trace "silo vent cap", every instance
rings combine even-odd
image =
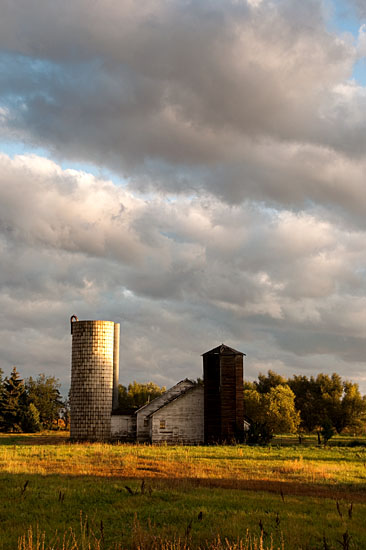
[[[78,317],[76,315],[72,315],[70,318],[71,331],[71,335],[73,333],[72,328],[73,323],[78,321]]]

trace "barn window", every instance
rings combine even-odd
[[[166,427],[166,421],[164,420],[160,420],[160,429],[165,429]]]
[[[145,416],[143,424],[145,428],[146,427],[148,426],[148,420]]]

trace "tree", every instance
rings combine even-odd
[[[327,421],[324,421],[320,432],[318,432],[323,438],[324,444],[326,445],[329,440],[330,439],[335,435],[335,431],[331,422]],[[320,441],[319,436],[318,434],[318,441]]]
[[[308,432],[311,432],[321,425],[324,414],[324,409],[322,401],[322,396],[320,387],[312,376],[309,380],[306,376],[298,375],[294,375],[293,378],[288,380],[288,384],[294,393],[295,395],[295,403],[296,409],[300,412],[301,420],[301,427]]]
[[[156,383],[150,382],[143,384],[134,381],[128,385],[128,390],[124,385],[119,385],[119,408],[134,408],[138,409],[150,401],[166,392],[166,387],[159,387]]]
[[[365,421],[366,409],[366,402],[360,393],[357,384],[347,381],[343,381],[339,375],[334,372],[331,376],[321,373],[316,378],[312,377],[309,379],[305,376],[295,376],[289,380],[289,385],[295,394],[295,404],[301,415],[301,426],[306,430],[310,432],[316,430],[328,430],[330,426],[340,433],[347,428],[349,429],[360,430]]]
[[[245,414],[250,420],[250,427],[248,437],[248,441],[254,443],[268,443],[276,433],[296,432],[300,422],[300,416],[295,407],[295,396],[291,389],[286,385],[281,384],[271,388],[267,393],[261,393],[256,390],[244,390],[244,406]]]
[[[22,424],[25,410],[27,405],[26,400],[26,394],[23,380],[19,376],[16,368],[14,365],[10,377],[4,379],[3,389],[0,403],[1,417],[1,430],[9,432],[13,431],[18,432],[22,431]]]
[[[70,425],[70,403],[69,398],[68,398],[64,400],[63,405],[60,416],[61,416],[61,420],[63,421],[65,429],[68,429]]]
[[[295,433],[298,429],[300,422],[300,415],[295,406],[295,396],[294,394],[288,385],[280,385],[271,388],[266,397],[268,401],[267,419],[266,420],[272,433]]]
[[[273,388],[279,385],[283,385],[287,384],[287,380],[280,375],[269,369],[267,375],[259,374],[258,378],[258,382],[256,381],[254,382],[255,388],[259,393],[267,393]]]
[[[4,388],[3,371],[0,367],[0,427],[2,426],[3,420],[2,399],[3,397]]]
[[[59,390],[60,386],[59,380],[52,376],[47,376],[44,374],[39,374],[36,379],[29,377],[26,381],[25,385],[29,402],[33,403],[36,408],[39,412],[39,419],[44,429],[51,429],[55,421],[58,421],[60,413],[64,406]]]
[[[319,387],[321,398],[319,405],[321,416],[320,426],[325,426],[332,425],[340,434],[341,428],[341,403],[343,392],[343,385],[341,377],[334,372],[331,376],[321,373],[316,377],[316,383]]]
[[[42,425],[40,421],[40,416],[39,412],[36,407],[33,403],[29,403],[24,410],[22,416],[22,431],[29,433],[33,433],[38,432],[42,430]]]
[[[361,396],[358,386],[358,384],[347,381],[343,382],[343,395],[340,408],[340,414],[337,420],[336,429],[340,432],[347,428],[356,431],[361,430],[365,423],[366,417],[366,398]]]

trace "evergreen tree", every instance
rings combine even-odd
[[[35,405],[30,402],[26,407],[23,412],[22,417],[22,431],[29,433],[33,433],[38,432],[42,430],[42,425],[40,421],[40,414]]]
[[[16,367],[13,367],[10,377],[5,379],[0,403],[1,417],[1,430],[9,432],[18,432],[22,431],[22,422],[26,405],[26,394],[24,384],[17,371]]]

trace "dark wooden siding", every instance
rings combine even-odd
[[[234,440],[240,440],[243,436],[243,423],[244,419],[243,400],[243,355],[213,353],[204,355],[203,359],[204,381],[204,413],[205,443],[211,443],[230,442]]]
[[[235,437],[236,421],[236,379],[235,356],[221,356],[220,360],[221,366],[221,420],[222,418],[221,427],[221,441],[230,441]]]
[[[239,441],[243,438],[244,434],[244,407],[243,390],[244,392],[243,383],[243,356],[238,354],[235,358],[236,384],[236,437]]]
[[[220,388],[220,356],[218,355],[203,355],[203,362],[204,388],[204,437],[205,443],[213,443],[221,439],[221,411]]]

